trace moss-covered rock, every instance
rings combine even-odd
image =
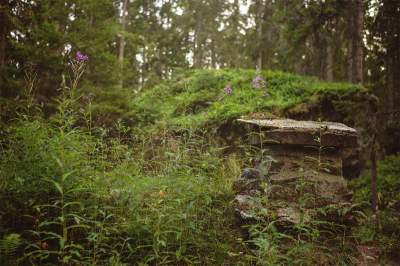
[[[280,116],[307,120],[319,118],[336,122],[345,122],[352,126],[356,125],[357,114],[356,109],[374,111],[376,100],[367,90],[361,86],[347,83],[331,83],[323,82],[315,78],[274,71],[264,71],[259,73],[265,81],[265,88],[253,88],[252,81],[257,74],[255,70],[235,69],[224,69],[222,70],[200,70],[184,71],[164,83],[142,92],[133,102],[131,108],[131,114],[135,119],[135,123],[143,125],[142,129],[145,128],[150,130],[162,127],[166,127],[171,130],[177,130],[191,128],[195,129],[211,125],[222,125],[229,121],[242,116],[257,117],[275,117]],[[223,90],[229,84],[233,91],[230,95]]]
[[[345,83],[323,82],[316,78],[275,71],[263,71],[259,73],[253,70],[239,69],[223,69],[221,70],[196,70],[184,71],[176,75],[171,79],[141,93],[131,104],[131,110],[128,116],[133,118],[133,122],[138,134],[148,134],[168,131],[175,132],[204,129],[214,134],[219,141],[232,149],[240,143],[240,136],[245,133],[241,127],[232,122],[238,118],[260,119],[282,117],[303,120],[318,120],[344,123],[357,129],[360,135],[358,154],[362,154],[361,167],[369,157],[369,149],[376,126],[377,98],[365,88],[359,85]],[[355,156],[354,164],[350,163],[345,171],[358,173],[359,163],[358,155]],[[257,76],[261,76],[264,81],[262,88],[254,88],[253,79]],[[228,93],[223,89],[229,85],[232,89],[232,93]]]

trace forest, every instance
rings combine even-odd
[[[117,266],[140,265],[400,265],[400,1],[396,0],[0,0],[0,265],[104,265]]]

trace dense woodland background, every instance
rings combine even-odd
[[[356,265],[359,244],[377,248],[383,265],[397,265],[400,252],[400,141],[400,0],[53,0],[0,0],[0,265]],[[317,220],[310,224],[296,225],[291,232],[281,232],[274,227],[274,218],[248,227],[250,239],[242,237],[243,230],[237,226],[230,204],[233,198],[232,183],[244,166],[249,166],[256,152],[249,147],[241,147],[241,153],[234,153],[218,140],[228,121],[246,114],[289,115],[299,112],[308,119],[322,118],[309,110],[325,103],[331,108],[324,119],[333,119],[356,127],[367,141],[361,151],[363,159],[361,177],[349,182],[354,192],[352,206],[335,209],[338,220],[327,223]],[[265,92],[251,85],[254,77],[259,77]],[[358,221],[347,225],[343,218],[349,216]]]
[[[77,50],[82,50],[90,56],[89,71],[85,79],[85,87],[91,88],[96,94],[109,93],[119,90],[140,91],[170,77],[180,68],[249,68],[274,69],[315,76],[327,81],[348,81],[362,84],[373,89],[381,99],[382,112],[386,121],[391,122],[398,111],[400,68],[399,42],[400,38],[399,2],[395,0],[348,1],[344,0],[308,1],[301,0],[289,1],[247,1],[235,0],[229,1],[209,0],[193,1],[189,0],[131,1],[86,0],[78,1],[22,1],[2,0],[0,13],[0,41],[1,95],[6,98],[21,95],[25,69],[32,68],[41,77],[37,97],[44,102],[55,96],[62,83],[62,74],[66,75],[66,63]]]

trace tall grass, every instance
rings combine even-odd
[[[217,148],[205,136],[189,131],[184,136],[174,137],[165,135],[154,139],[143,139],[139,142],[127,144],[130,138],[121,122],[116,127],[117,137],[109,138],[106,129],[91,127],[76,127],[76,122],[86,118],[74,112],[74,99],[69,95],[59,101],[59,111],[49,122],[38,116],[23,115],[7,128],[2,145],[0,161],[0,171],[2,183],[0,194],[1,236],[5,239],[13,233],[22,239],[15,253],[14,262],[19,264],[46,265],[168,265],[187,264],[216,265],[225,263],[229,259],[228,252],[235,252],[239,245],[229,230],[235,230],[229,203],[232,198],[231,181],[238,173],[240,161],[233,158],[224,160],[223,149]]]

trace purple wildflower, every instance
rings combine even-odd
[[[252,80],[252,84],[253,88],[257,89],[264,88],[265,86],[265,82],[263,78],[259,75],[258,75]]]
[[[227,95],[231,95],[233,93],[233,89],[232,89],[231,85],[227,85],[224,89],[224,91]]]
[[[85,62],[89,60],[89,57],[81,52],[79,50],[76,54],[76,55],[75,59],[80,62]]]

